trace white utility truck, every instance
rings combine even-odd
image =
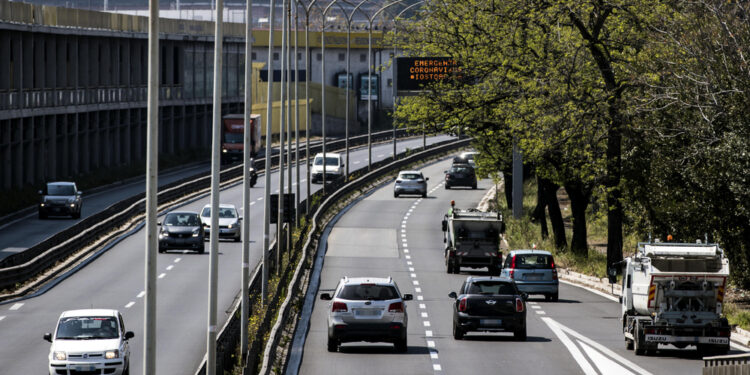
[[[502,252],[499,247],[500,241],[499,234],[503,233],[505,228],[502,216],[499,212],[481,212],[475,209],[456,209],[452,200],[451,208],[442,222],[442,229],[444,233],[445,251],[444,253],[447,273],[459,273],[461,267],[481,268],[487,267],[489,274],[495,276],[499,276],[502,265]]]
[[[624,265],[621,304],[623,331],[628,349],[634,349],[636,356],[655,352],[660,344],[671,344],[681,349],[694,344],[702,355],[719,355],[728,352],[731,329],[726,318],[722,317],[722,304],[729,271],[729,262],[719,245],[706,243],[664,243],[658,242],[638,243],[638,250],[634,256],[626,258],[622,263]]]

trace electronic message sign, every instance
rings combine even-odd
[[[450,77],[456,77],[460,75],[461,69],[457,61],[448,57],[399,57],[395,59],[396,79],[395,85],[399,96],[413,95],[423,90],[425,85],[444,80]]]

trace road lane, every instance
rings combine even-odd
[[[142,230],[125,239],[84,268],[41,296],[23,301],[24,305],[19,310],[10,310],[11,304],[0,304],[0,316],[6,316],[0,323],[0,373],[17,374],[44,373],[49,344],[41,339],[42,333],[52,331],[61,310],[95,307],[114,308],[122,312],[128,330],[134,331],[136,336],[131,342],[132,357],[131,366],[139,371],[142,366],[143,298],[139,296],[143,289],[144,234]],[[207,319],[207,278],[208,254],[202,255],[173,251],[157,256],[157,271],[165,276],[157,281],[157,374],[190,374],[197,368],[205,352],[205,327]],[[240,289],[241,264],[241,243],[221,242],[219,261],[219,326],[226,321],[231,306]],[[261,245],[263,204],[256,204],[251,207],[251,214],[242,216],[251,218],[251,265],[258,264]],[[237,186],[221,191],[221,202],[241,206],[241,188]],[[208,201],[208,196],[178,208],[199,211]],[[421,147],[421,138],[399,142],[399,150]],[[367,148],[360,148],[350,153],[352,160],[367,161]],[[250,193],[254,202],[263,195],[263,178]],[[373,151],[389,154],[392,144],[374,145]],[[276,190],[278,179],[274,171],[272,190]],[[430,138],[430,143],[446,139],[445,137]],[[301,195],[306,195],[304,182],[301,187]],[[321,185],[312,185],[316,191]]]

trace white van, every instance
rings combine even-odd
[[[326,153],[325,162],[325,166],[326,182],[332,182],[341,179],[344,175],[344,162],[342,156],[337,153]],[[311,183],[322,183],[323,179],[324,159],[322,153],[318,153],[314,158],[311,167]]]

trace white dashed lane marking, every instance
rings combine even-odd
[[[137,296],[137,298],[141,298],[145,296],[145,291],[141,291]]]
[[[181,258],[176,258],[174,261],[174,263],[179,263],[181,260]]]
[[[433,336],[433,332],[430,330],[426,330],[425,333],[426,337],[431,337]]]
[[[23,303],[17,303],[13,305],[8,309],[12,311],[18,310],[25,304]]]
[[[423,321],[423,325],[426,327],[430,327],[431,325],[430,321]]]
[[[157,277],[160,279],[164,278],[166,275],[166,273],[162,273]]]
[[[541,306],[535,305],[531,305],[531,308],[536,309],[541,309]]]
[[[5,320],[5,316],[0,316],[0,320],[1,322],[4,318]]]
[[[136,302],[133,301],[129,302],[129,303],[125,305],[126,310],[127,309],[133,306],[135,303]]]
[[[422,309],[426,309],[426,305],[424,304],[419,304],[419,308]]]
[[[539,310],[534,311],[539,315],[545,315],[546,313],[545,311]]]
[[[166,270],[169,271],[172,269],[173,269],[174,265],[168,265],[170,266],[166,267]]]

